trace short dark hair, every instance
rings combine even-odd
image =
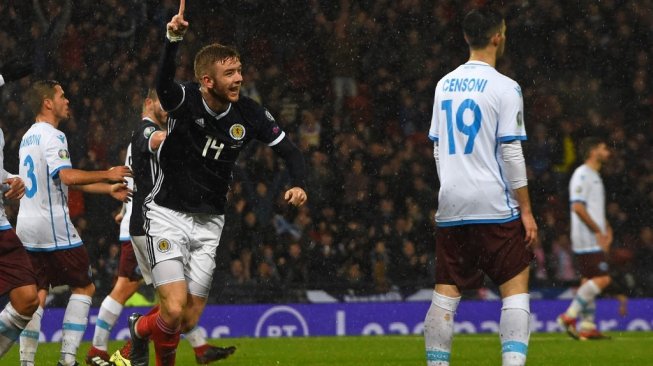
[[[583,139],[580,143],[579,147],[579,151],[581,155],[584,160],[588,159],[591,152],[593,149],[606,142],[602,139],[594,136],[590,136]]]
[[[475,9],[467,13],[463,21],[463,31],[469,46],[473,49],[478,49],[486,47],[489,43],[492,36],[499,31],[502,23],[504,19],[502,15],[498,10],[491,8],[483,8],[481,9]]]
[[[54,99],[55,89],[56,85],[61,85],[58,81],[54,80],[42,80],[34,83],[27,92],[26,97],[26,101],[31,111],[33,112],[35,116],[41,112],[41,108],[45,99]]]
[[[224,62],[229,59],[236,60],[240,60],[240,55],[237,50],[231,47],[216,43],[204,47],[196,54],[194,62],[194,71],[196,79],[200,82],[203,75],[207,74],[210,66],[217,62]]]

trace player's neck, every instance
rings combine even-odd
[[[46,113],[38,113],[35,119],[36,122],[44,122],[52,125],[53,127],[58,128],[59,123],[60,121],[53,115]]]
[[[229,105],[227,102],[226,104],[222,102],[213,96],[207,91],[206,91],[202,88],[201,90],[202,96],[207,106],[214,112],[219,114],[227,110],[227,109]]]
[[[597,172],[599,172],[602,166],[602,164],[600,161],[591,159],[589,159],[585,161],[585,164],[593,170]]]
[[[480,61],[488,64],[493,67],[496,67],[496,51],[489,48],[483,48],[485,49],[470,50],[470,56],[469,61]]]

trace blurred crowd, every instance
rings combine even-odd
[[[220,248],[212,302],[258,302],[305,301],[305,289],[323,289],[337,296],[381,294],[395,291],[404,296],[433,285],[434,223],[438,186],[431,144],[427,137],[435,82],[469,57],[460,24],[465,12],[487,1],[432,0],[218,0],[188,2],[186,15],[191,27],[181,46],[177,79],[192,80],[194,52],[211,41],[234,45],[242,54],[244,81],[243,92],[268,108],[303,152],[308,166],[308,205],[298,209],[288,207],[281,198],[289,179],[271,149],[255,143],[244,153],[236,169]],[[602,172],[608,196],[608,215],[616,235],[611,254],[612,267],[620,285],[616,291],[632,296],[653,296],[653,162],[645,157],[652,156],[653,78],[648,66],[653,52],[653,1],[618,0],[566,2],[550,0],[503,1],[507,24],[507,52],[496,68],[522,84],[528,140],[524,143],[532,199],[541,233],[533,266],[533,287],[564,287],[576,284],[569,238],[568,178],[582,160],[576,149],[581,138],[595,134],[608,140],[614,156]],[[17,172],[18,143],[33,119],[22,100],[23,92],[34,79],[53,78],[62,83],[74,115],[60,127],[68,136],[73,164],[80,169],[103,169],[122,163],[131,130],[140,123],[140,108],[145,92],[153,83],[167,22],[177,10],[178,1],[128,0],[7,0],[0,2],[0,62],[11,56],[30,57],[36,68],[35,75],[2,89],[0,123],[5,135],[5,167]],[[83,195],[71,190],[71,213],[92,257],[99,300],[111,289],[119,259],[117,226],[112,219],[119,205],[108,197]]]

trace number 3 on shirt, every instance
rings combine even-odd
[[[34,163],[31,155],[27,155],[23,164],[23,165],[28,167],[27,176],[31,183],[29,188],[26,187],[25,195],[29,198],[32,198],[36,194],[37,190],[37,181],[36,177],[34,173]]]
[[[455,124],[457,131],[469,137],[464,150],[464,154],[470,154],[473,152],[474,142],[481,126],[482,116],[481,110],[477,103],[471,99],[465,99],[458,107],[455,116]],[[446,113],[448,142],[449,148],[449,154],[452,155],[456,153],[456,149],[455,142],[453,124],[453,101],[451,99],[442,101],[441,108]],[[471,124],[465,124],[464,115],[467,110],[473,111],[473,120]]]

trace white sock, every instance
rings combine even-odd
[[[35,352],[37,351],[40,333],[41,324],[41,320],[44,310],[40,305],[33,315],[31,320],[20,334],[20,358],[21,366],[34,366]]]
[[[24,316],[20,314],[15,310],[9,301],[0,314],[0,357],[5,354],[18,339],[22,331],[32,318],[31,316]]]
[[[195,348],[205,345],[207,343],[206,338],[203,332],[200,328],[196,326],[190,331],[184,334],[184,338],[188,340],[192,347]]]
[[[582,319],[579,325],[579,329],[584,331],[596,329],[595,317],[596,307],[596,302],[597,301],[593,300],[587,304],[580,314]]]
[[[98,315],[94,332],[93,341],[93,346],[98,349],[106,351],[108,350],[108,342],[111,330],[115,324],[123,309],[123,305],[118,302],[109,296],[107,296],[102,303]]]
[[[442,295],[434,291],[431,305],[426,315],[424,326],[424,332],[427,363],[428,366],[445,366],[449,365],[451,347],[453,336],[454,315],[461,297],[453,298]]]
[[[70,365],[74,364],[76,354],[86,328],[88,320],[88,314],[91,303],[91,297],[79,294],[72,294],[68,302],[64,316],[63,323],[63,330],[60,362],[64,365]]]
[[[580,312],[586,307],[588,303],[593,302],[596,296],[601,293],[601,289],[591,280],[588,280],[579,288],[574,299],[569,307],[566,312],[566,315],[572,318],[577,318]]]
[[[529,294],[523,293],[504,298],[503,303],[500,321],[500,338],[502,346],[502,366],[521,366],[525,365],[528,348],[530,330],[529,323],[530,317]]]

